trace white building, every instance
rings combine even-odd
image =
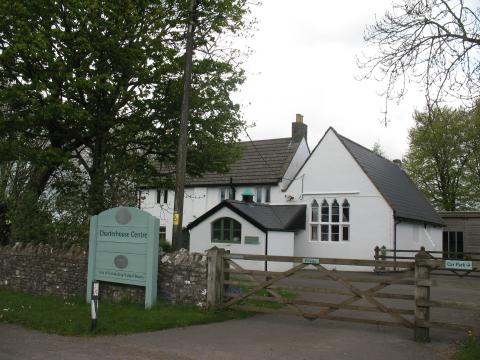
[[[288,169],[296,169],[294,175],[288,175],[271,190],[270,204],[263,204],[264,200],[250,203],[226,200],[192,220],[188,226],[190,233],[190,250],[203,252],[213,246],[222,247],[238,253],[263,254],[309,257],[327,257],[372,259],[374,246],[384,246],[389,249],[419,250],[422,245],[428,250],[441,250],[443,221],[405,173],[399,166],[364,147],[338,134],[333,128],[329,128],[310,155],[305,158],[301,145],[297,149],[296,156],[305,160],[300,168],[292,159]],[[245,163],[258,160],[258,155],[250,155],[242,159]],[[263,167],[269,169],[268,158],[263,158]],[[250,267],[262,268],[262,263]]]
[[[183,221],[184,227],[196,219],[225,199],[241,200],[244,192],[248,190],[253,192],[255,203],[284,204],[286,195],[284,191],[310,154],[306,140],[307,134],[307,126],[303,122],[303,116],[297,114],[296,120],[292,125],[292,137],[244,142],[240,144],[243,150],[241,158],[231,165],[229,174],[206,173],[203,177],[186,179]],[[147,188],[140,191],[140,205],[143,210],[147,211],[160,219],[160,238],[172,242],[174,190]]]

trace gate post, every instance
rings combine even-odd
[[[224,260],[223,256],[226,250],[214,247],[208,250],[207,255],[208,270],[207,275],[207,304],[208,308],[212,310],[216,309],[220,307],[222,303],[224,294]]]
[[[379,265],[378,265],[380,249],[378,245],[374,247],[374,257],[375,263],[374,272],[377,273],[378,273],[380,269],[379,270]]]
[[[430,308],[429,304],[430,298],[430,268],[423,262],[431,257],[429,255],[422,246],[422,248],[415,256],[415,316],[414,339],[417,342],[430,342],[429,329],[429,324],[427,324],[430,319]]]

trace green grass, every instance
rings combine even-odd
[[[86,304],[83,299],[77,298],[64,299],[56,296],[37,296],[0,289],[0,322],[6,322],[21,325],[25,327],[59,335],[80,336],[126,334],[159,330],[243,318],[250,316],[248,313],[228,310],[222,311],[206,311],[194,306],[178,305],[173,305],[161,303],[153,307],[149,310],[145,310],[143,304],[124,303],[120,304],[100,304],[96,331],[90,332],[90,305]]]
[[[480,341],[475,336],[471,335],[470,335],[466,342],[464,343],[459,351],[455,356],[455,360],[476,360],[480,359]]]

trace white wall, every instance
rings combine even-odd
[[[307,142],[304,137],[298,147],[296,152],[291,161],[283,177],[281,185],[281,189],[284,190],[291,182],[294,177],[298,171],[310,154]]]
[[[268,255],[294,256],[294,244],[295,236],[294,232],[290,232],[268,231]],[[268,262],[268,271],[284,271],[288,270],[294,266],[291,262]]]
[[[426,250],[438,251],[442,251],[442,233],[443,229],[440,227],[435,227],[431,225],[425,225],[420,223],[406,222],[401,222],[397,224],[397,249],[402,250],[420,250],[420,247],[424,246]],[[408,254],[409,256],[413,254]]]
[[[385,200],[337,137],[330,129],[314,151],[286,193],[294,197],[290,204],[307,204],[307,226],[305,231],[298,232],[295,242],[295,255],[305,257],[326,257],[372,259],[374,254],[374,247],[384,245],[389,249],[393,243],[393,211]],[[350,205],[350,240],[346,242],[326,242],[310,240],[310,225],[311,203],[315,198],[320,206],[324,198],[331,204],[335,198],[340,205],[346,198]]]

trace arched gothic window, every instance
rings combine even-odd
[[[211,241],[218,243],[241,243],[241,223],[232,218],[227,217],[223,217],[216,220],[212,222],[211,229]]]
[[[319,206],[317,201],[315,200],[314,199],[311,205],[311,221],[314,222],[318,222],[319,220]]]

